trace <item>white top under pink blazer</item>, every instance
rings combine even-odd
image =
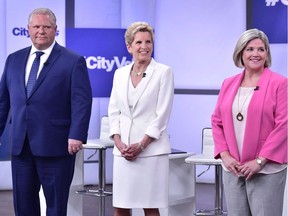
[[[212,115],[212,124],[213,136],[215,144],[215,150],[214,154],[215,158],[219,158],[221,152],[228,150],[233,157],[243,163],[255,159],[259,156],[265,157],[272,162],[280,164],[284,164],[287,163],[287,78],[273,72],[269,68],[265,68],[258,82],[259,89],[253,93],[247,112],[247,118],[245,132],[243,142],[242,152],[239,153],[236,141],[234,128],[233,123],[232,106],[235,97],[244,75],[244,71],[240,74],[234,76],[225,80],[222,85],[214,112]]]
[[[163,64],[157,63],[153,58],[145,71],[146,76],[142,78],[141,83],[135,97],[135,101],[131,108],[129,107],[128,98],[128,90],[130,78],[130,73],[133,63],[118,69],[115,72],[113,84],[108,111],[110,127],[110,136],[120,133],[122,142],[128,145],[139,142],[142,140],[145,134],[155,139],[138,157],[144,157],[165,154],[169,154],[171,151],[168,134],[167,134],[166,130],[172,107],[174,92],[174,83],[173,74],[171,68]],[[112,152],[116,155],[122,155],[116,146]]]

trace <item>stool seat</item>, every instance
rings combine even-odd
[[[199,154],[195,154],[197,155],[193,155],[188,158],[187,157],[186,163],[191,163],[197,165],[221,165],[221,161],[222,160],[218,159],[211,158],[211,155]]]
[[[86,144],[83,144],[83,149],[102,149],[113,148],[114,146],[114,141],[109,139],[89,139]]]

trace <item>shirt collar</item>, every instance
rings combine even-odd
[[[36,53],[34,52],[41,51],[45,53],[43,54],[48,54],[48,56],[51,52],[56,42],[55,39],[52,44],[46,49],[44,50],[40,50],[36,49],[36,48],[32,43],[31,51],[30,52],[30,56],[34,54]]]

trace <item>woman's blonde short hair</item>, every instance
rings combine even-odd
[[[152,43],[154,43],[154,34],[153,29],[148,23],[144,22],[134,22],[128,27],[125,33],[125,41],[126,45],[131,45],[134,40],[135,34],[138,32],[149,32],[151,36],[152,40]]]
[[[269,42],[268,38],[264,32],[257,29],[249,29],[242,34],[239,39],[234,50],[233,57],[234,65],[235,63],[236,67],[243,68],[244,66],[242,58],[243,52],[247,45],[251,40],[256,39],[258,38],[262,40],[265,46],[265,48],[267,52],[267,58],[264,66],[266,67],[270,67],[272,62],[270,49]]]

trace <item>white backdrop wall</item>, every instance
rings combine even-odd
[[[246,6],[245,1],[233,1],[223,0],[211,1],[207,0],[197,1],[190,1],[180,0],[176,2],[175,0],[161,0],[157,2],[157,17],[155,27],[156,36],[155,51],[155,55],[161,61],[171,65],[175,72],[175,80],[176,88],[201,89],[218,89],[224,77],[230,76],[235,73],[235,68],[232,61],[232,53],[237,40],[241,33],[245,30],[246,24]],[[163,24],[168,21],[166,25]]]

